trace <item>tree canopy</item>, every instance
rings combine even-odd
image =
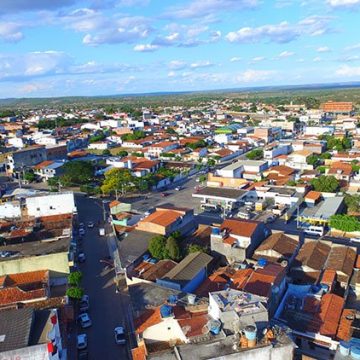
[[[160,260],[165,259],[170,259],[176,261],[181,260],[181,252],[179,244],[179,236],[178,238],[175,233],[174,236],[170,236],[166,238],[165,236],[159,235],[153,237],[150,241],[148,249],[151,255],[155,258]]]
[[[134,189],[134,177],[128,169],[117,168],[113,168],[105,173],[105,178],[103,183],[101,187],[102,192],[106,194],[111,193],[115,191],[120,191],[124,194]]]
[[[76,160],[78,161],[73,161],[65,163],[63,167],[64,173],[60,179],[61,183],[65,186],[80,185],[88,183],[93,179],[94,175],[94,167],[91,162],[86,161],[82,161]]]
[[[315,191],[324,192],[329,192],[333,193],[337,191],[339,187],[339,182],[334,176],[330,176],[322,175],[320,177],[312,179],[310,184],[314,187]]]
[[[261,149],[254,149],[246,154],[247,159],[252,160],[259,160],[263,158],[263,150]]]
[[[360,231],[360,223],[358,219],[356,217],[347,215],[337,214],[338,215],[333,215],[331,216],[329,224],[331,228],[339,230],[346,232]]]

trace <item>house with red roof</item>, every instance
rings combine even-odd
[[[242,262],[247,258],[251,257],[254,251],[264,239],[270,235],[271,231],[261,222],[250,220],[244,220],[226,219],[221,225],[220,227],[214,227],[211,236],[211,251],[216,255],[221,257],[229,263]]]

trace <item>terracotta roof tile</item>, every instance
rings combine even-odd
[[[337,340],[348,341],[351,339],[352,335],[352,328],[353,318],[355,318],[356,310],[352,309],[344,309],[342,313],[337,332]]]
[[[229,233],[234,235],[246,237],[251,237],[253,233],[254,233],[256,229],[261,223],[257,221],[249,220],[237,220],[227,219],[222,223],[221,230],[222,230],[226,229]]]
[[[192,317],[188,319],[184,319],[178,320],[178,322],[184,333],[187,338],[189,338],[203,335],[206,331],[206,329],[204,328],[207,323],[209,319],[208,315],[207,314],[205,315],[197,315]]]
[[[158,307],[154,309],[146,309],[142,315],[134,320],[134,323],[135,331],[139,334],[146,330],[148,328],[161,322],[162,320],[160,312],[160,307]]]
[[[315,200],[315,201],[319,199],[321,196],[321,192],[313,191],[308,192],[305,196],[305,199]]]
[[[147,353],[145,345],[141,345],[137,347],[132,349],[131,351],[132,353],[132,359],[135,360],[146,360]]]

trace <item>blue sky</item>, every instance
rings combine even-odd
[[[360,76],[360,0],[126,0],[1,0],[0,15],[0,98],[17,97],[88,95],[103,95],[165,91],[204,90],[271,85],[281,85],[360,81]]]

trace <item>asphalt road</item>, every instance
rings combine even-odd
[[[128,329],[130,328],[128,322],[129,306],[129,298],[127,293],[120,289],[120,293],[116,293],[114,282],[114,271],[104,271],[104,264],[99,261],[109,255],[109,249],[106,237],[99,236],[97,222],[103,218],[103,211],[101,203],[97,200],[77,195],[76,202],[78,211],[79,221],[85,224],[90,221],[95,222],[95,227],[91,229],[86,228],[86,233],[82,241],[82,248],[86,255],[86,262],[80,265],[80,269],[83,273],[83,286],[86,294],[90,296],[90,306],[89,315],[92,321],[92,327],[83,330],[78,325],[78,333],[84,333],[88,334],[88,350],[90,359],[101,360],[130,359],[128,346],[116,345],[114,338],[114,329],[116,326],[123,325]]]

